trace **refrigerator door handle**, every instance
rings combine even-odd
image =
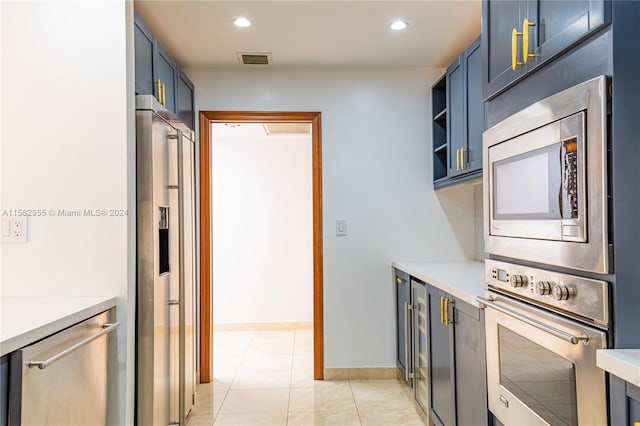
[[[179,226],[179,285],[179,301],[185,301],[185,228],[184,223],[185,219],[184,190],[184,152],[183,147],[185,139],[183,132],[179,130],[178,135],[177,159],[178,163],[178,204]],[[185,409],[185,400],[184,396],[186,391],[185,378],[185,345],[186,341],[185,328],[185,321],[186,319],[184,306],[181,304],[179,310],[179,357],[181,361],[179,364],[179,389],[178,393],[179,401],[179,423],[182,425],[186,416]]]

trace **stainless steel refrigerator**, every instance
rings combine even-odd
[[[193,131],[180,122],[151,96],[136,96],[137,184],[137,316],[136,377],[136,417],[138,425],[156,425],[183,424],[194,403],[195,385],[195,183],[194,175],[195,151]]]

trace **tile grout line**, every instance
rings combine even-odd
[[[251,337],[248,342],[246,346],[240,361],[236,367],[235,372],[229,386],[225,391],[224,397],[218,411],[214,413],[214,420],[213,424],[215,425],[215,423],[222,409],[232,387],[239,370],[249,350],[250,345],[252,340],[253,340],[255,335],[255,331],[251,331]],[[215,358],[215,352],[214,355]],[[215,389],[214,392],[215,395]],[[214,379],[215,381],[215,376]]]
[[[289,414],[291,398],[291,393],[293,377],[293,366],[295,357],[295,353],[297,340],[297,333],[294,328],[293,333],[294,341],[291,356],[290,376],[289,385],[287,405],[287,408],[285,416],[285,425],[288,425],[289,421]]]
[[[356,414],[357,412],[359,424],[362,425],[362,419],[360,414],[360,410],[357,403],[355,395],[353,391],[353,389],[351,379],[348,379],[350,391],[351,391],[351,394],[354,401],[354,405],[356,409]]]

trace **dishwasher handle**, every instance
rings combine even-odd
[[[42,370],[53,363],[77,350],[102,336],[110,333],[120,326],[120,322],[116,322],[114,323],[106,323],[102,325],[103,330],[67,348],[53,356],[43,361],[32,360],[27,363],[28,367],[31,368],[37,367]]]

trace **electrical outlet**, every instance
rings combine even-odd
[[[2,217],[2,243],[23,243],[27,242],[27,216],[10,216],[8,217]]]

